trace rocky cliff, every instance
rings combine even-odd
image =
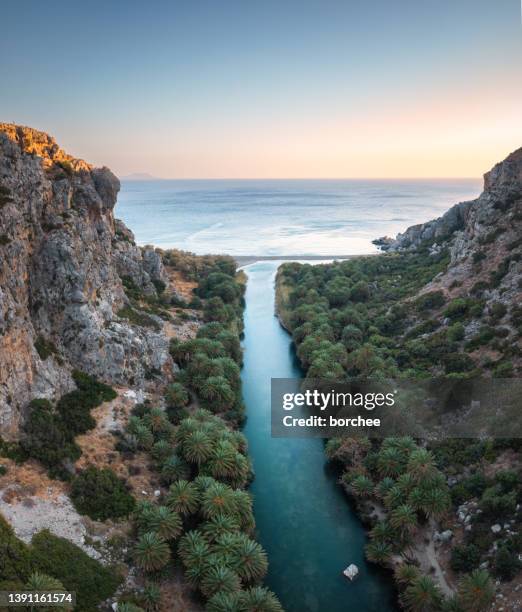
[[[428,249],[432,254],[448,248],[450,261],[447,272],[439,276],[427,289],[439,288],[447,290],[453,296],[469,292],[481,295],[488,300],[516,303],[522,299],[520,280],[522,273],[521,251],[522,247],[522,148],[514,152],[484,175],[484,192],[475,200],[457,204],[441,217],[428,223],[412,226],[394,239],[379,239],[374,242],[389,252],[420,249]]]
[[[120,183],[108,168],[96,168],[65,153],[49,135],[32,129],[8,124],[0,124],[0,435],[14,435],[27,402],[34,397],[55,397],[72,388],[71,371],[76,368],[90,373],[109,383],[141,385],[150,371],[167,370],[172,367],[168,353],[168,340],[162,329],[161,320],[150,326],[137,325],[117,313],[128,313],[130,302],[125,289],[130,284],[145,295],[153,296],[168,283],[159,254],[151,247],[143,249],[135,245],[133,235],[121,222],[114,219],[113,212]]]

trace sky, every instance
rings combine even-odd
[[[118,176],[141,171],[163,178],[300,178],[477,177],[522,144],[522,33],[520,0],[176,0],[60,2],[53,0],[2,0],[0,48],[0,120],[28,125],[51,133],[68,152],[97,165],[108,165]]]

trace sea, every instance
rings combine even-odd
[[[151,244],[163,248],[177,248],[199,254],[224,253],[236,256],[334,256],[365,254],[377,251],[371,240],[387,235],[393,237],[408,227],[440,216],[455,203],[477,197],[482,187],[481,179],[349,180],[169,180],[123,181],[115,212],[134,233],[139,245]]]

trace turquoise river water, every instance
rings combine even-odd
[[[323,440],[317,439],[294,439],[272,438],[270,431],[270,378],[297,378],[302,375],[293,350],[290,337],[280,325],[274,314],[274,280],[278,263],[270,261],[253,264],[245,269],[248,279],[246,296],[243,383],[243,394],[247,409],[247,422],[243,431],[248,439],[256,477],[251,487],[259,539],[268,554],[270,564],[267,584],[278,596],[287,612],[389,612],[397,610],[392,582],[388,574],[364,560],[365,531],[337,482],[338,476],[325,464]],[[359,565],[360,576],[352,583],[342,576],[342,571],[350,562]]]

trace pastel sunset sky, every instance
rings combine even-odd
[[[55,0],[3,0],[1,13],[0,60],[0,120],[25,124],[51,133],[66,150],[93,163],[109,166],[119,175],[142,171],[165,178],[350,177],[476,177],[522,144],[522,34],[520,0],[239,0],[59,2]]]

